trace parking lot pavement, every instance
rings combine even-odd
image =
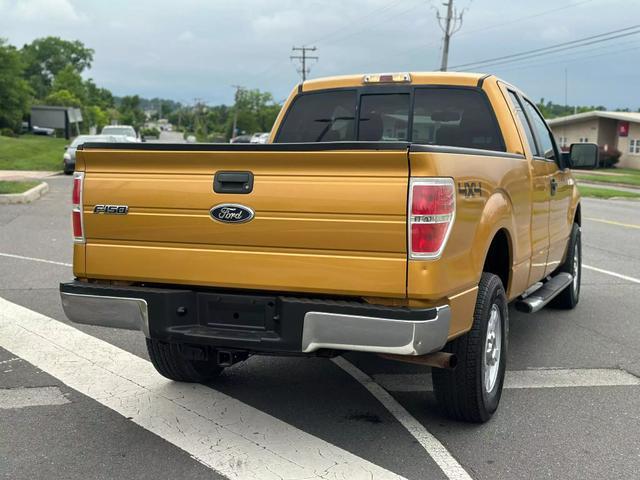
[[[33,204],[0,207],[0,439],[0,474],[0,478],[164,478],[178,475],[188,478],[403,478],[413,479],[636,478],[640,465],[640,323],[636,318],[640,303],[640,213],[635,202],[583,200],[584,271],[580,305],[571,312],[547,309],[530,316],[511,310],[508,375],[500,409],[487,425],[470,425],[448,421],[439,415],[431,389],[428,369],[386,361],[372,355],[350,354],[338,360],[254,357],[227,370],[213,386],[176,385],[162,379],[149,366],[142,334],[85,326],[70,326],[60,307],[57,284],[71,279],[71,249],[68,199],[71,185],[69,178],[52,177],[50,193]]]

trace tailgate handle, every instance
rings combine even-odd
[[[244,194],[251,193],[253,189],[254,177],[252,172],[226,171],[218,171],[214,177],[214,192],[219,193]]]

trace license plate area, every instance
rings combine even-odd
[[[238,330],[273,330],[276,313],[276,297],[262,296],[250,296],[226,294],[218,294],[198,293],[198,316],[200,325],[218,328]]]

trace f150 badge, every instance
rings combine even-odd
[[[222,204],[214,207],[210,210],[210,215],[212,219],[223,223],[244,223],[254,219],[254,211],[248,207],[237,204]]]
[[[129,207],[125,205],[110,205],[98,204],[93,208],[93,213],[100,214],[105,214],[124,215],[128,214]]]

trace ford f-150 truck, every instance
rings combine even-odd
[[[508,329],[508,303],[531,313],[551,302],[558,308],[573,308],[579,300],[581,267],[581,210],[579,194],[567,164],[587,166],[597,163],[596,145],[575,144],[565,161],[536,105],[516,88],[490,75],[454,73],[406,73],[345,76],[307,81],[293,89],[275,123],[268,144],[86,144],[78,150],[73,190],[74,281],[59,286],[67,318],[79,323],[140,330],[145,334],[150,358],[159,373],[176,381],[210,382],[224,368],[255,354],[334,356],[346,351],[374,352],[393,359],[431,365],[435,394],[445,413],[454,418],[478,422],[487,420],[497,408],[504,380]]]

